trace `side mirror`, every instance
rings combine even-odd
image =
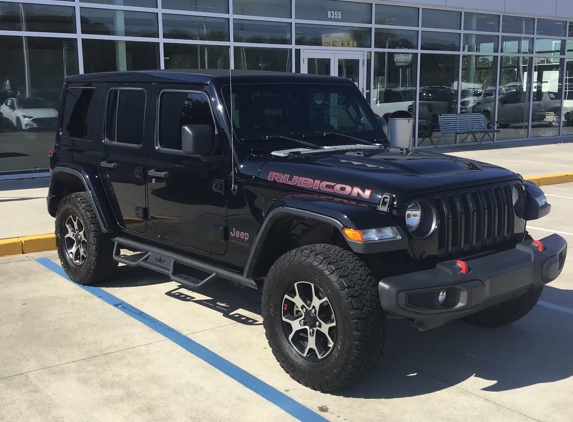
[[[214,147],[214,130],[211,126],[199,124],[195,125],[183,125],[181,129],[182,145],[182,151],[187,154],[207,154],[211,153]]]

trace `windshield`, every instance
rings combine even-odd
[[[19,100],[19,107],[22,109],[45,108],[51,108],[49,104],[44,100],[41,98],[27,98],[25,99]]]
[[[234,130],[239,141],[248,144],[288,145],[292,145],[287,138],[300,138],[314,134],[322,133],[350,135],[366,140],[381,136],[379,126],[372,111],[368,107],[359,90],[350,85],[325,84],[238,84],[232,86],[233,98],[232,111]],[[343,143],[350,143],[342,135],[339,140],[331,136],[320,139],[311,140],[321,145]],[[230,89],[227,85],[222,87],[224,102],[228,112],[230,108]]]

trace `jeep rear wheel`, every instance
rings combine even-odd
[[[262,312],[267,339],[274,355],[283,369],[295,380],[306,386],[319,391],[330,391],[352,385],[372,372],[382,356],[386,319],[380,304],[376,281],[364,263],[349,251],[330,245],[321,244],[302,247],[289,252],[278,259],[270,269],[263,287]]]
[[[56,216],[56,242],[58,253],[62,266],[70,279],[79,284],[86,285],[93,285],[108,278],[117,266],[117,262],[113,261],[113,245],[110,234],[103,233],[91,201],[86,191],[66,195],[59,205]]]
[[[543,288],[538,288],[530,291],[517,298],[494,306],[483,310],[463,318],[464,321],[473,325],[489,328],[498,327],[510,324],[520,319],[529,313],[537,303],[541,295]]]

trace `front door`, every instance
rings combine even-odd
[[[231,167],[223,158],[208,95],[203,91],[204,87],[165,85],[157,84],[155,88],[154,98],[158,98],[155,145],[148,150],[147,173],[149,216],[158,237],[165,241],[220,255],[225,253],[227,248],[226,229],[227,178]],[[212,153],[206,156],[187,154],[182,151],[181,127],[185,125],[210,125],[213,129],[216,141]]]
[[[364,52],[340,51],[334,52],[330,50],[302,50],[301,59],[301,73],[318,75],[343,77],[353,81],[365,96],[365,59],[366,55]]]

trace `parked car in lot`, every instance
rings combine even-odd
[[[547,215],[551,209],[541,189],[510,170],[461,158],[390,146],[379,122],[355,83],[344,78],[248,71],[185,71],[119,72],[69,76],[65,83],[55,145],[49,162],[53,171],[47,200],[48,212],[55,217],[56,244],[62,267],[73,281],[90,286],[110,277],[119,263],[156,271],[194,291],[220,278],[262,291],[262,318],[270,348],[282,368],[300,384],[325,392],[349,386],[371,373],[382,356],[387,318],[405,318],[422,331],[459,319],[485,328],[509,324],[525,316],[537,303],[545,285],[558,277],[565,263],[568,243],[556,233],[535,242],[527,232],[527,223]]]
[[[8,98],[0,107],[0,118],[12,124],[12,126],[18,130],[24,130],[46,128],[55,129],[58,115],[58,111],[41,97],[29,97],[27,98]]]

